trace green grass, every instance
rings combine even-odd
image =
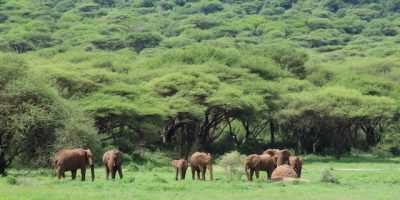
[[[69,172],[66,179],[60,181],[55,178],[52,170],[9,170],[9,176],[0,178],[0,199],[4,200],[27,199],[39,200],[44,199],[152,199],[173,199],[177,198],[196,199],[286,199],[290,198],[311,200],[315,199],[366,200],[371,199],[375,200],[382,199],[398,199],[398,192],[400,181],[400,159],[377,160],[373,158],[359,158],[343,159],[340,163],[330,159],[317,157],[304,157],[303,178],[310,182],[272,182],[265,180],[266,173],[261,173],[262,179],[252,182],[246,182],[243,173],[240,179],[230,181],[219,166],[214,166],[214,181],[192,181],[189,168],[187,178],[183,181],[175,181],[172,168],[167,167],[154,168],[151,172],[141,167],[137,168],[128,166],[124,168],[125,176],[122,180],[106,181],[104,177],[104,171],[99,165],[96,170],[96,180],[92,182],[71,181]],[[322,177],[321,173],[326,169],[330,170],[339,180],[338,184],[321,182]]]

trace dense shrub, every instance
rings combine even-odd
[[[224,171],[227,176],[229,180],[240,178],[241,173],[240,172],[243,167],[243,163],[245,158],[245,156],[240,154],[238,151],[231,151],[233,152],[226,153],[219,158],[218,163],[222,168],[223,166]]]
[[[332,183],[338,184],[339,182],[338,178],[333,174],[332,173],[330,170],[326,170],[322,171],[322,177],[321,181],[323,182]]]
[[[127,41],[128,45],[133,48],[136,52],[139,52],[146,48],[157,47],[162,40],[162,36],[156,33],[150,32],[146,32],[148,33],[134,33],[128,36]]]
[[[325,18],[310,18],[306,23],[309,28],[313,30],[320,29],[324,29],[331,28],[332,24],[330,20]]]

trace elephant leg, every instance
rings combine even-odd
[[[120,165],[118,168],[118,171],[120,179],[124,178],[123,177],[122,171],[122,167]]]
[[[250,181],[252,181],[254,172],[254,169],[252,168],[250,168]]]
[[[193,167],[191,167],[192,176],[192,180],[195,180],[195,169],[194,171]]]
[[[76,179],[77,169],[73,170],[71,170],[72,180],[75,180]]]
[[[201,166],[200,167],[201,178],[199,179],[204,180],[205,180],[205,167]]]
[[[182,175],[181,173],[181,179],[184,180],[185,179],[186,169],[182,169],[182,173],[181,171]]]
[[[197,176],[197,180],[200,180],[200,170],[196,170]]]
[[[81,180],[84,181],[85,181],[86,168],[85,167],[81,167]]]
[[[106,180],[110,179],[109,178],[110,171],[108,167],[106,165],[105,171],[106,169]]]
[[[177,172],[176,173],[175,180],[178,180],[179,169],[177,167],[175,171]]]
[[[268,179],[271,179],[271,174],[272,176],[273,169],[269,169],[267,172]]]
[[[60,179],[61,179],[63,172],[62,172],[60,167],[57,167],[56,174],[57,172],[57,178]]]
[[[116,170],[116,169],[114,166],[111,171],[111,176],[113,180],[115,180]]]
[[[259,178],[259,169],[256,168],[255,171],[255,175],[258,180]]]

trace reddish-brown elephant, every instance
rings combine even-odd
[[[114,150],[107,151],[103,156],[103,163],[105,167],[106,173],[106,178],[108,181],[110,172],[111,173],[111,177],[114,181],[117,170],[120,178],[121,180],[123,177],[122,171],[123,153],[116,149],[112,149]]]
[[[302,165],[302,161],[300,157],[298,156],[290,156],[289,159],[289,164],[292,169],[297,173],[299,179],[301,177]]]
[[[210,180],[213,180],[212,163],[212,156],[208,153],[198,152],[194,152],[190,158],[190,163],[192,174],[192,178],[194,181],[195,177],[195,172],[197,172],[197,176],[198,180],[205,180],[205,174],[207,169],[209,170],[210,176]],[[201,172],[201,176],[200,178],[200,174]]]
[[[94,173],[94,169],[93,154],[91,150],[87,149],[63,149],[65,150],[61,150],[55,155],[54,159],[54,163],[56,172],[58,179],[64,178],[64,173],[67,171],[71,171],[72,175],[72,177],[73,181],[76,177],[77,170],[80,169],[81,171],[81,177],[82,181],[85,181],[86,167],[87,162],[90,165],[91,169],[92,180],[93,182],[95,177]]]
[[[264,151],[263,154],[268,154],[274,158],[276,162],[277,166],[279,166],[285,164],[289,164],[289,160],[290,154],[289,150],[285,149],[281,150],[277,149],[268,149]]]
[[[271,176],[273,172],[276,167],[276,163],[272,156],[268,154],[256,155],[258,154],[254,154],[247,156],[244,162],[244,168],[246,175],[248,181],[252,181],[254,171],[257,179],[259,178],[259,171],[266,171],[268,176],[268,179],[271,179]]]
[[[185,179],[185,176],[187,168],[187,163],[185,159],[181,159],[177,160],[173,160],[171,164],[172,164],[172,166],[176,172],[176,176],[175,179],[178,180],[178,175],[180,175],[180,179],[183,180]]]

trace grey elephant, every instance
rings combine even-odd
[[[114,181],[115,179],[116,173],[118,170],[118,173],[121,180],[123,177],[122,171],[123,155],[119,150],[115,149],[108,151],[103,155],[103,163],[105,167],[106,173],[106,178],[108,181],[109,177],[109,176],[111,172],[111,177]]]
[[[54,157],[54,164],[57,177],[60,179],[65,177],[64,175],[66,171],[71,171],[73,180],[76,179],[76,174],[78,169],[82,170],[81,171],[81,177],[82,181],[85,181],[86,169],[86,164],[89,164],[91,171],[92,180],[93,182],[95,177],[94,172],[94,167],[93,154],[91,150],[87,149],[83,149],[79,148],[80,149],[64,149],[59,151]]]

